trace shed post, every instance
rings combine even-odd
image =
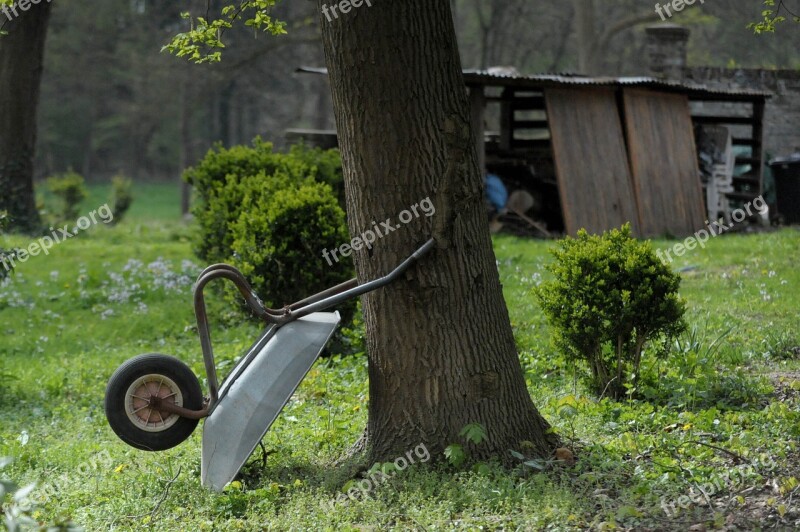
[[[485,137],[485,120],[484,120],[486,101],[484,89],[482,85],[470,86],[469,90],[471,109],[471,127],[473,134],[477,152],[479,167],[483,176],[486,176],[486,160]]]

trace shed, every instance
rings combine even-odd
[[[709,215],[706,209],[695,141],[695,127],[706,125],[723,125],[732,129],[733,144],[744,150],[735,163],[750,166],[748,172],[735,178],[729,199],[745,202],[762,194],[763,142],[763,114],[768,92],[744,89],[712,89],[704,86],[646,77],[588,77],[568,74],[520,75],[513,69],[503,68],[484,71],[467,70],[463,73],[471,104],[472,125],[482,170],[498,173],[514,188],[521,188],[533,193],[539,208],[537,214],[552,231],[574,234],[582,227],[595,234],[630,222],[635,234],[646,237],[668,235],[685,237],[706,226]],[[302,67],[299,71],[326,74],[326,69]]]

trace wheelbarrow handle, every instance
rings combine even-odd
[[[242,273],[234,267],[226,264],[216,264],[208,267],[200,274],[194,288],[194,303],[199,335],[210,394],[210,409],[219,399],[219,386],[204,295],[205,286],[213,280],[222,278],[232,282],[243,296],[249,308],[261,319],[273,325],[273,330],[285,324],[313,313],[321,311],[384,286],[399,278],[409,267],[432,249],[435,245],[435,241],[431,239],[387,275],[359,286],[356,278],[319,293],[279,310],[269,309],[263,305]]]
[[[413,264],[435,247],[435,239],[429,239],[428,241],[387,275],[360,285],[354,284],[355,279],[303,301],[314,301],[298,308],[300,302],[290,307],[292,320],[297,319],[313,313],[328,309],[345,301],[362,295],[387,285],[397,279]],[[328,297],[319,298],[328,292],[348,286],[352,287]]]
[[[205,301],[204,290],[207,284],[216,279],[226,279],[232,282],[243,296],[247,305],[256,316],[265,321],[277,325],[282,325],[294,319],[287,309],[276,310],[265,307],[253,291],[251,286],[242,273],[234,267],[226,264],[215,264],[205,269],[200,275],[194,287],[194,304],[198,330],[208,383],[210,398],[210,406],[214,405],[218,399],[219,393],[219,385],[210,333],[210,328]]]

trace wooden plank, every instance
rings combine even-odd
[[[705,208],[699,173],[692,121],[686,95],[636,89],[624,89],[623,94],[628,150],[643,235],[648,236],[670,235],[680,237],[687,236],[705,227]]]
[[[755,123],[752,129],[752,136],[755,142],[752,152],[752,156],[755,160],[753,164],[759,180],[758,190],[759,188],[759,194],[763,193],[763,179],[764,161],[763,144],[764,130],[763,123],[765,111],[765,106],[766,102],[762,99],[754,104],[753,115]]]
[[[756,125],[756,120],[751,117],[712,116],[691,116],[693,121],[698,124],[716,124],[739,125]]]
[[[761,142],[754,139],[749,138],[733,137],[732,142],[733,145],[748,146],[753,147]]]
[[[760,177],[748,175],[743,176],[733,177],[733,185],[739,184],[753,186],[757,186],[760,191],[761,181]]]
[[[479,167],[482,173],[481,176],[486,175],[486,158],[485,135],[485,110],[486,104],[484,87],[473,87],[469,89],[471,110],[471,127],[477,152]]]
[[[622,129],[616,101],[616,94],[614,88],[598,87],[546,89],[545,97],[550,125],[559,192],[566,230],[573,235],[582,227],[593,234],[619,227],[629,221],[635,234],[639,234],[639,223]]]
[[[499,145],[501,150],[507,150],[511,149],[511,145],[513,138],[513,130],[511,126],[513,120],[514,110],[509,102],[513,100],[514,92],[511,88],[504,88],[502,95],[502,100],[500,114],[500,123],[501,127]]]
[[[512,123],[512,127],[515,129],[547,129],[549,125],[547,120],[514,120]]]
[[[486,98],[488,102],[508,103],[513,105],[514,110],[541,110],[545,109],[544,96],[532,96],[528,97],[520,96],[487,96]]]

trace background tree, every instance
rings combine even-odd
[[[288,34],[272,40],[238,24],[223,35],[228,46],[224,63],[188,69],[157,50],[188,25],[179,17],[182,9],[204,16],[207,6],[206,0],[108,0],[101,3],[84,2],[54,3],[46,45],[34,178],[38,179],[74,168],[92,184],[121,172],[138,180],[177,180],[183,169],[197,161],[216,140],[228,145],[247,144],[257,134],[285,148],[284,130],[288,128],[332,129],[333,125],[329,87],[322,78],[292,74],[299,65],[321,65],[324,60],[319,32],[317,6],[312,2],[281,2],[272,9],[277,18],[286,22]],[[525,73],[579,71],[580,42],[574,3],[555,0],[451,0],[462,63],[466,69],[508,64]],[[729,0],[723,3],[694,4],[669,21],[690,26],[689,61],[693,65],[793,68],[800,65],[800,33],[787,23],[781,30],[782,39],[761,39],[745,29],[755,14],[752,0]],[[607,41],[606,53],[595,70],[604,75],[639,75],[648,72],[643,23],[625,28]],[[584,1],[582,10],[593,15],[595,39],[643,7],[633,0],[609,0],[589,11]]]
[[[32,232],[36,230],[40,223],[34,195],[33,169],[36,140],[36,119],[43,65],[43,57],[51,6],[49,1],[31,5],[28,11],[17,10],[18,15],[8,22],[6,15],[0,15],[0,20],[7,20],[3,24],[3,30],[9,32],[0,38],[0,71],[3,81],[0,85],[0,192],[0,211],[7,211],[12,229]]]
[[[660,19],[653,9],[647,8],[643,10],[634,6],[625,9],[625,15],[616,14],[612,17],[607,16],[627,2],[603,2],[599,9],[595,0],[573,0],[573,7],[575,14],[576,32],[575,32],[578,51],[578,70],[581,74],[590,75],[599,75],[608,74],[606,63],[611,42],[613,38],[635,26],[650,22],[655,22]]]

